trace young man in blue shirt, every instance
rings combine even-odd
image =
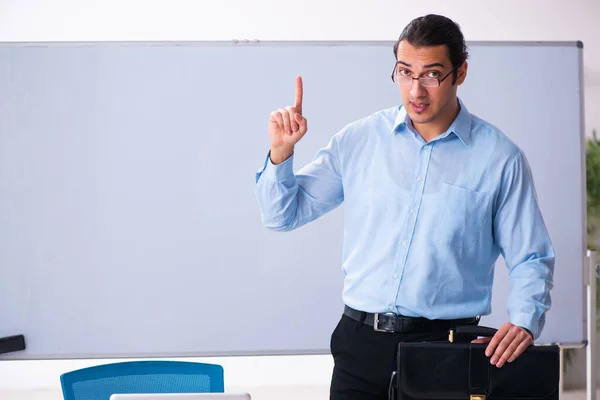
[[[475,340],[488,344],[486,351],[491,363],[499,367],[519,356],[540,334],[551,302],[549,292],[553,285],[554,251],[538,206],[529,166],[523,152],[494,126],[470,113],[457,95],[457,88],[466,80],[468,51],[459,26],[447,17],[428,15],[412,21],[402,32],[394,48],[395,61],[392,76],[400,91],[403,105],[380,111],[346,126],[307,164],[294,175],[293,166],[294,145],[307,133],[307,121],[302,112],[302,79],[296,79],[296,104],[271,112],[268,126],[271,148],[263,167],[256,175],[256,191],[264,225],[270,229],[283,231],[295,229],[325,214],[344,202],[345,222],[343,265],[345,276],[343,295],[346,310],[331,337],[331,350],[335,363],[331,386],[331,399],[386,399],[396,348],[400,341],[445,340],[450,327],[460,324],[476,324],[479,316],[490,313],[494,262],[502,254],[510,271],[511,290],[507,307],[510,319],[493,338]]]

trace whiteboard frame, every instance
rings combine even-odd
[[[476,45],[494,46],[575,47],[579,48],[579,90],[581,163],[582,209],[581,221],[583,226],[582,235],[581,257],[582,281],[582,312],[583,318],[581,328],[584,340],[580,342],[570,343],[548,343],[558,345],[562,348],[582,348],[588,345],[588,321],[586,317],[590,307],[595,307],[595,304],[588,304],[586,291],[588,274],[587,270],[588,260],[587,253],[586,168],[586,146],[587,138],[585,132],[585,109],[584,86],[583,45],[582,41],[467,41],[467,46]],[[267,46],[279,46],[283,45],[329,47],[344,46],[390,46],[390,51],[396,40],[369,40],[365,41],[357,40],[325,40],[321,41],[311,40],[290,41],[272,40],[262,41],[258,39],[233,39],[229,40],[207,41],[201,40],[179,41],[56,41],[18,42],[12,41],[0,42],[0,48],[11,47],[68,47],[79,46],[84,47],[107,46],[122,46],[175,47],[199,46],[204,47]],[[57,359],[90,359],[86,355],[43,358],[32,356],[11,357],[11,353],[0,355],[0,360]],[[114,359],[114,354],[105,356],[94,356],[93,359]],[[231,356],[230,354],[210,354],[201,356],[226,356],[237,357],[242,355]],[[307,352],[302,355],[311,355],[326,354],[320,352]],[[297,355],[293,352],[282,352],[275,355]],[[197,355],[181,355],[176,358],[200,357]],[[246,356],[267,355],[271,356],[275,354],[256,354],[249,352]],[[146,357],[137,356],[134,358],[157,358],[153,355]]]

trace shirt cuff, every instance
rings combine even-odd
[[[511,323],[515,325],[523,328],[531,334],[533,339],[537,339],[539,335],[538,328],[538,324],[534,321],[532,316],[529,314],[523,313],[519,313],[511,316]]]
[[[289,178],[294,176],[293,167],[293,159],[294,155],[292,152],[292,155],[282,163],[275,165],[271,162],[270,155],[270,149],[265,159],[263,166],[256,174],[256,183],[263,175],[270,180],[274,180],[278,182],[283,181]]]

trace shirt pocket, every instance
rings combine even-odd
[[[490,199],[490,195],[461,187],[441,182],[438,205],[435,215],[432,237],[435,241],[452,247],[463,248],[468,248],[474,246],[478,241],[481,236],[482,228],[487,217]]]

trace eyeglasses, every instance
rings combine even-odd
[[[397,63],[396,64],[392,73],[391,77],[392,81],[402,86],[408,86],[412,85],[413,80],[419,80],[420,84],[425,87],[439,87],[444,80],[451,74],[459,68],[455,68],[452,70],[441,79],[428,77],[422,77],[414,78],[410,76],[406,75],[398,75]]]

